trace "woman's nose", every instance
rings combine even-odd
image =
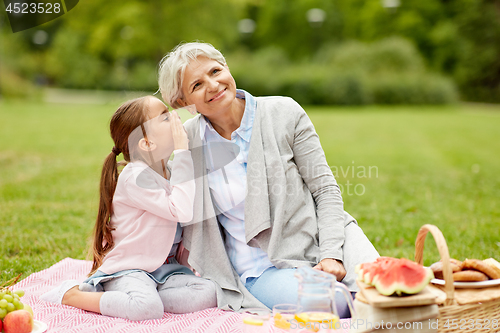
[[[214,79],[210,79],[207,81],[209,89],[212,90],[217,90],[218,86],[218,82]]]

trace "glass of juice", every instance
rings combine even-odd
[[[290,330],[296,314],[302,312],[301,307],[296,304],[278,304],[273,307],[273,318],[274,326],[278,328],[286,330]]]

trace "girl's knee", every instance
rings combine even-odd
[[[160,298],[156,299],[139,299],[131,299],[129,308],[126,315],[128,320],[137,321],[155,319],[161,319],[164,313],[164,309],[163,304]]]
[[[206,308],[215,307],[217,307],[217,290],[214,282],[209,280],[204,280],[202,283],[202,287],[201,289],[203,294],[200,298],[204,299],[205,301],[203,306]]]

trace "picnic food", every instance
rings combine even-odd
[[[491,267],[500,275],[500,263],[494,259],[493,258],[489,258],[482,261],[487,264]]]
[[[399,296],[406,294],[416,294],[423,290],[425,287],[434,276],[432,270],[407,259],[403,258],[401,259],[386,257],[380,257],[375,262],[362,264],[357,267],[358,278],[366,283],[374,286],[380,294],[388,296],[395,294]]]
[[[7,288],[0,288],[0,319],[4,319],[8,313],[12,312],[16,310],[20,310],[24,308],[24,304],[20,301],[20,297],[24,295],[24,291],[20,290],[17,290],[13,292]]]
[[[466,259],[464,262],[464,270],[469,269],[471,269],[479,271],[485,274],[486,275],[491,279],[500,279],[500,274],[499,274],[489,265],[481,260],[473,259]]]
[[[442,260],[431,265],[430,267],[434,274],[435,278],[442,279],[443,279],[443,265]],[[453,273],[461,271],[463,266],[463,263],[455,259],[450,259],[450,264]]]
[[[483,273],[478,271],[472,270],[464,270],[454,273],[453,274],[453,280],[459,282],[477,282],[484,281],[488,280],[488,277]]]
[[[495,259],[491,258],[485,260],[471,259],[467,259],[462,262],[452,258],[450,260],[450,265],[452,269],[453,276],[453,280],[457,282],[477,282],[486,281],[490,279],[500,279],[500,264]],[[443,265],[442,261],[440,261],[431,265],[431,266],[436,278],[443,279]]]
[[[33,328],[33,317],[28,311],[24,310],[19,310],[8,313],[4,319],[3,324],[5,333],[28,333],[32,332]]]

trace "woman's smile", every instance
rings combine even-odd
[[[225,88],[218,93],[209,100],[208,101],[209,103],[214,101],[218,100],[224,96],[227,89],[227,87]]]

